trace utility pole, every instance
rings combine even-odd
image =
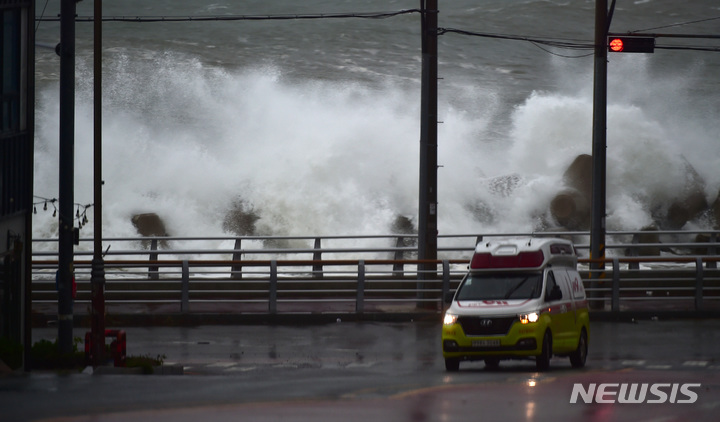
[[[76,4],[75,0],[62,0],[60,22],[60,44],[57,50],[60,56],[59,165],[59,226],[57,287],[58,291],[58,347],[61,354],[71,353],[73,349],[73,300],[72,296],[74,247],[74,174],[75,64],[75,24]]]
[[[437,154],[437,83],[438,75],[437,71],[438,61],[437,53],[438,23],[438,0],[421,0],[422,18],[422,66],[420,159],[419,174],[418,260],[437,260]],[[425,279],[425,271],[436,269],[436,265],[421,265],[420,279]]]
[[[590,265],[591,287],[597,288],[605,275],[604,271],[606,222],[606,151],[607,147],[606,138],[607,102],[607,36],[609,24],[607,0],[596,0],[596,6],[594,70],[593,136],[592,141],[592,172],[591,243],[590,258],[593,260]],[[592,301],[590,305],[596,308],[604,305],[600,302]]]
[[[93,366],[98,367],[104,362],[105,342],[105,306],[104,295],[105,279],[104,262],[102,252],[102,121],[102,0],[95,0],[94,5],[94,120],[94,250],[91,271],[91,293],[92,297],[91,328]]]

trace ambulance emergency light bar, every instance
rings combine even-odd
[[[521,252],[516,255],[493,255],[490,253],[477,253],[473,255],[470,267],[472,269],[498,269],[521,268],[537,268],[541,267],[544,261],[544,255],[541,250],[535,251]]]
[[[557,239],[534,239],[529,243],[515,241],[496,243],[478,244],[470,263],[470,270],[513,269],[538,269],[552,262],[568,265],[577,265],[577,255],[571,242],[564,242]]]

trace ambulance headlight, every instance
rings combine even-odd
[[[444,317],[444,322],[443,320],[444,325],[452,325],[456,323],[458,318],[458,316],[454,314],[448,313],[446,313]]]
[[[519,317],[521,324],[536,323],[539,319],[539,314],[536,312],[531,312],[533,313],[523,314],[519,315]]]

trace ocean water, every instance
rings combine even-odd
[[[131,215],[152,212],[162,217],[171,236],[232,236],[222,225],[228,213],[239,207],[257,214],[256,235],[351,235],[388,233],[398,215],[417,222],[420,119],[420,17],[416,12],[385,19],[342,19],[139,23],[105,22],[103,33],[103,237],[135,236]],[[578,155],[592,153],[593,51],[550,48],[523,41],[501,40],[448,33],[439,37],[439,126],[438,221],[440,234],[532,231],[557,227],[548,211],[552,198],[564,188],[563,172]],[[695,178],[711,204],[720,191],[720,53],[659,49],[653,54],[610,54],[608,69],[608,230],[635,230],[653,223]],[[478,32],[561,39],[593,43],[595,2],[590,0],[439,0],[439,26]],[[196,0],[104,1],[105,16],[283,15],[391,11],[419,8],[418,0],[258,0],[248,1]],[[619,2],[610,31],[617,32],[658,28],[647,32],[683,34],[718,34],[720,6],[715,0],[640,0]],[[42,198],[57,198],[59,59],[51,49],[37,48],[37,68],[35,193]],[[82,204],[92,203],[92,23],[78,22],[77,27],[77,64],[75,201]],[[57,221],[49,210],[34,216],[34,237],[56,237]],[[60,39],[58,22],[39,22],[35,33],[39,44],[54,45]],[[37,15],[58,16],[59,0],[37,0]],[[713,45],[712,41],[662,38],[657,45]],[[716,224],[706,213],[685,228],[707,228]],[[92,0],[78,2],[79,16],[92,16]],[[86,225],[80,235],[92,236],[92,224]]]

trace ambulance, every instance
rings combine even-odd
[[[548,370],[552,356],[569,357],[572,367],[580,368],[585,365],[588,351],[589,331],[588,302],[581,278],[577,270],[577,255],[573,244],[568,240],[557,238],[530,238],[494,239],[477,244],[467,272],[455,293],[445,298],[449,306],[444,315],[442,331],[442,347],[446,371],[457,371],[462,361],[484,360],[487,369],[496,369],[502,359],[534,359],[538,371]]]

